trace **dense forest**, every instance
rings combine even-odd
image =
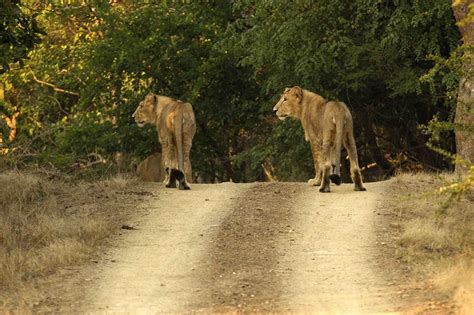
[[[277,121],[272,109],[285,87],[297,85],[331,99],[343,100],[352,111],[360,164],[367,179],[388,177],[398,169],[439,171],[454,168],[448,153],[456,153],[453,127],[463,50],[461,38],[450,1],[441,0],[267,1],[21,1],[7,0],[0,3],[0,134],[0,167],[23,167],[35,165],[68,173],[101,174],[118,170],[132,170],[143,158],[160,149],[154,127],[138,128],[131,116],[139,102],[150,91],[192,103],[198,126],[191,153],[194,172],[206,181],[223,181],[248,182],[273,177],[280,180],[306,180],[314,175],[311,153],[298,121]]]

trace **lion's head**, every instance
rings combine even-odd
[[[285,89],[280,99],[273,109],[280,120],[284,120],[285,118],[290,117],[299,118],[301,110],[301,101],[303,97],[303,90],[297,86],[293,86],[295,87]]]
[[[141,101],[132,116],[137,124],[142,127],[147,123],[155,123],[156,117],[156,107],[158,103],[158,96],[150,92],[145,97],[143,101]]]

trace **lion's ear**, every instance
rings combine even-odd
[[[292,94],[298,98],[301,99],[303,96],[303,90],[298,86],[294,86],[292,89]]]

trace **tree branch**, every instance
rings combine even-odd
[[[48,86],[52,88],[53,88],[54,91],[66,94],[77,96],[79,96],[79,94],[78,93],[66,90],[63,89],[58,87],[51,83],[38,79],[32,69],[30,68],[31,73],[33,77],[34,81],[40,84]]]

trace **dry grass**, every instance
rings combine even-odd
[[[62,267],[81,264],[109,236],[119,229],[124,220],[133,210],[133,205],[139,202],[140,198],[128,194],[137,184],[134,179],[121,175],[102,181],[92,183],[58,180],[48,180],[43,176],[27,173],[9,171],[0,174],[0,288],[0,305],[16,300],[22,288],[32,290],[34,280],[53,273]]]
[[[400,234],[399,243],[401,256],[410,266],[416,275],[420,275],[422,279],[428,279],[437,286],[438,290],[452,297],[459,306],[461,310],[474,302],[474,257],[472,250],[474,243],[474,209],[473,205],[474,197],[472,189],[466,193],[458,200],[452,200],[446,208],[448,196],[439,193],[439,187],[458,179],[452,174],[437,175],[420,173],[419,174],[399,174],[392,182],[390,195],[392,196],[391,207],[397,214],[398,221],[396,226],[400,226]]]
[[[471,314],[474,309],[474,259],[457,259],[450,264],[438,273],[438,275],[434,278],[434,282],[437,286],[441,290],[450,294],[454,293],[453,298],[456,303],[459,307],[459,314]]]

